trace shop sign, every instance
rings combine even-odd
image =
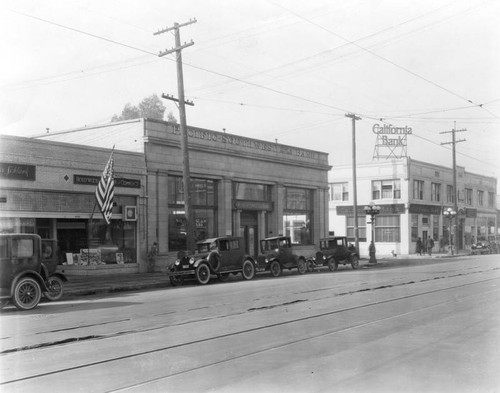
[[[477,209],[471,208],[465,208],[465,217],[470,218],[476,218],[477,216]]]
[[[0,177],[5,179],[18,180],[25,180],[36,181],[36,166],[11,163],[0,163]]]
[[[234,202],[233,200],[233,205],[234,209],[239,210],[248,210],[267,211],[271,211],[273,210],[273,206],[272,202],[256,201],[249,201],[235,200]]]
[[[99,176],[94,176],[82,175],[74,174],[74,184],[88,185],[92,185],[96,186],[99,182],[100,178]],[[114,179],[116,187],[131,188],[140,188],[141,184],[140,180],[134,179],[118,178]]]
[[[424,214],[437,215],[441,215],[442,211],[442,207],[440,206],[431,205],[417,204],[410,204],[409,211],[409,213],[416,214]]]
[[[384,125],[374,124],[372,128],[373,133],[377,134],[378,138],[378,144],[386,146],[406,146],[407,136],[412,134],[412,128],[407,126],[403,127],[395,127],[390,124],[389,125],[385,124]]]
[[[381,207],[380,214],[385,215],[404,214],[405,210],[405,204],[390,204],[388,205],[377,205]],[[352,205],[348,206],[337,206],[336,211],[337,215],[354,216],[354,210]],[[365,216],[366,214],[364,210],[364,205],[357,205],[357,212],[359,216]]]

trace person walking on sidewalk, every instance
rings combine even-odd
[[[430,257],[432,254],[432,249],[434,246],[434,242],[430,235],[427,240],[426,245],[427,251]]]
[[[416,254],[418,255],[422,255],[423,244],[421,238],[419,237],[416,243]]]

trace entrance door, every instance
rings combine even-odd
[[[242,211],[240,217],[240,236],[243,237],[245,244],[245,252],[252,256],[257,256],[258,252],[258,234],[257,213],[252,211]]]

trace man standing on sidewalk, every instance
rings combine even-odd
[[[432,249],[434,246],[434,242],[430,235],[426,242],[426,246],[429,256],[433,255],[432,254]]]

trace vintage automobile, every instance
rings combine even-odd
[[[316,253],[315,257],[314,257],[308,261],[308,270],[313,270],[318,267],[323,266],[327,266],[330,271],[336,271],[339,264],[350,264],[353,269],[358,269],[359,265],[359,256],[354,246],[348,244],[346,236],[334,236],[329,238],[320,239],[320,249]]]
[[[307,271],[306,257],[295,254],[292,246],[290,237],[286,236],[278,236],[262,239],[260,242],[260,249],[261,253],[257,258],[257,272],[270,271],[273,277],[278,277],[284,269],[297,269],[299,274],[305,274]]]
[[[0,234],[0,303],[3,308],[10,300],[20,310],[30,310],[37,306],[40,301],[43,292],[49,292],[42,274],[42,241],[39,235],[33,234]]]
[[[198,283],[203,285],[208,283],[212,275],[217,276],[220,281],[226,281],[232,273],[234,275],[241,273],[244,279],[249,280],[255,277],[256,267],[256,263],[254,259],[245,253],[244,240],[240,237],[220,237],[203,240],[197,243],[197,252],[193,255],[187,255],[182,250],[178,253],[176,261],[169,269],[168,274],[171,284],[174,286],[181,284],[185,279],[195,279]]]
[[[471,251],[473,255],[476,254],[491,254],[491,248],[490,243],[483,241],[479,241],[477,242],[471,246]]]

